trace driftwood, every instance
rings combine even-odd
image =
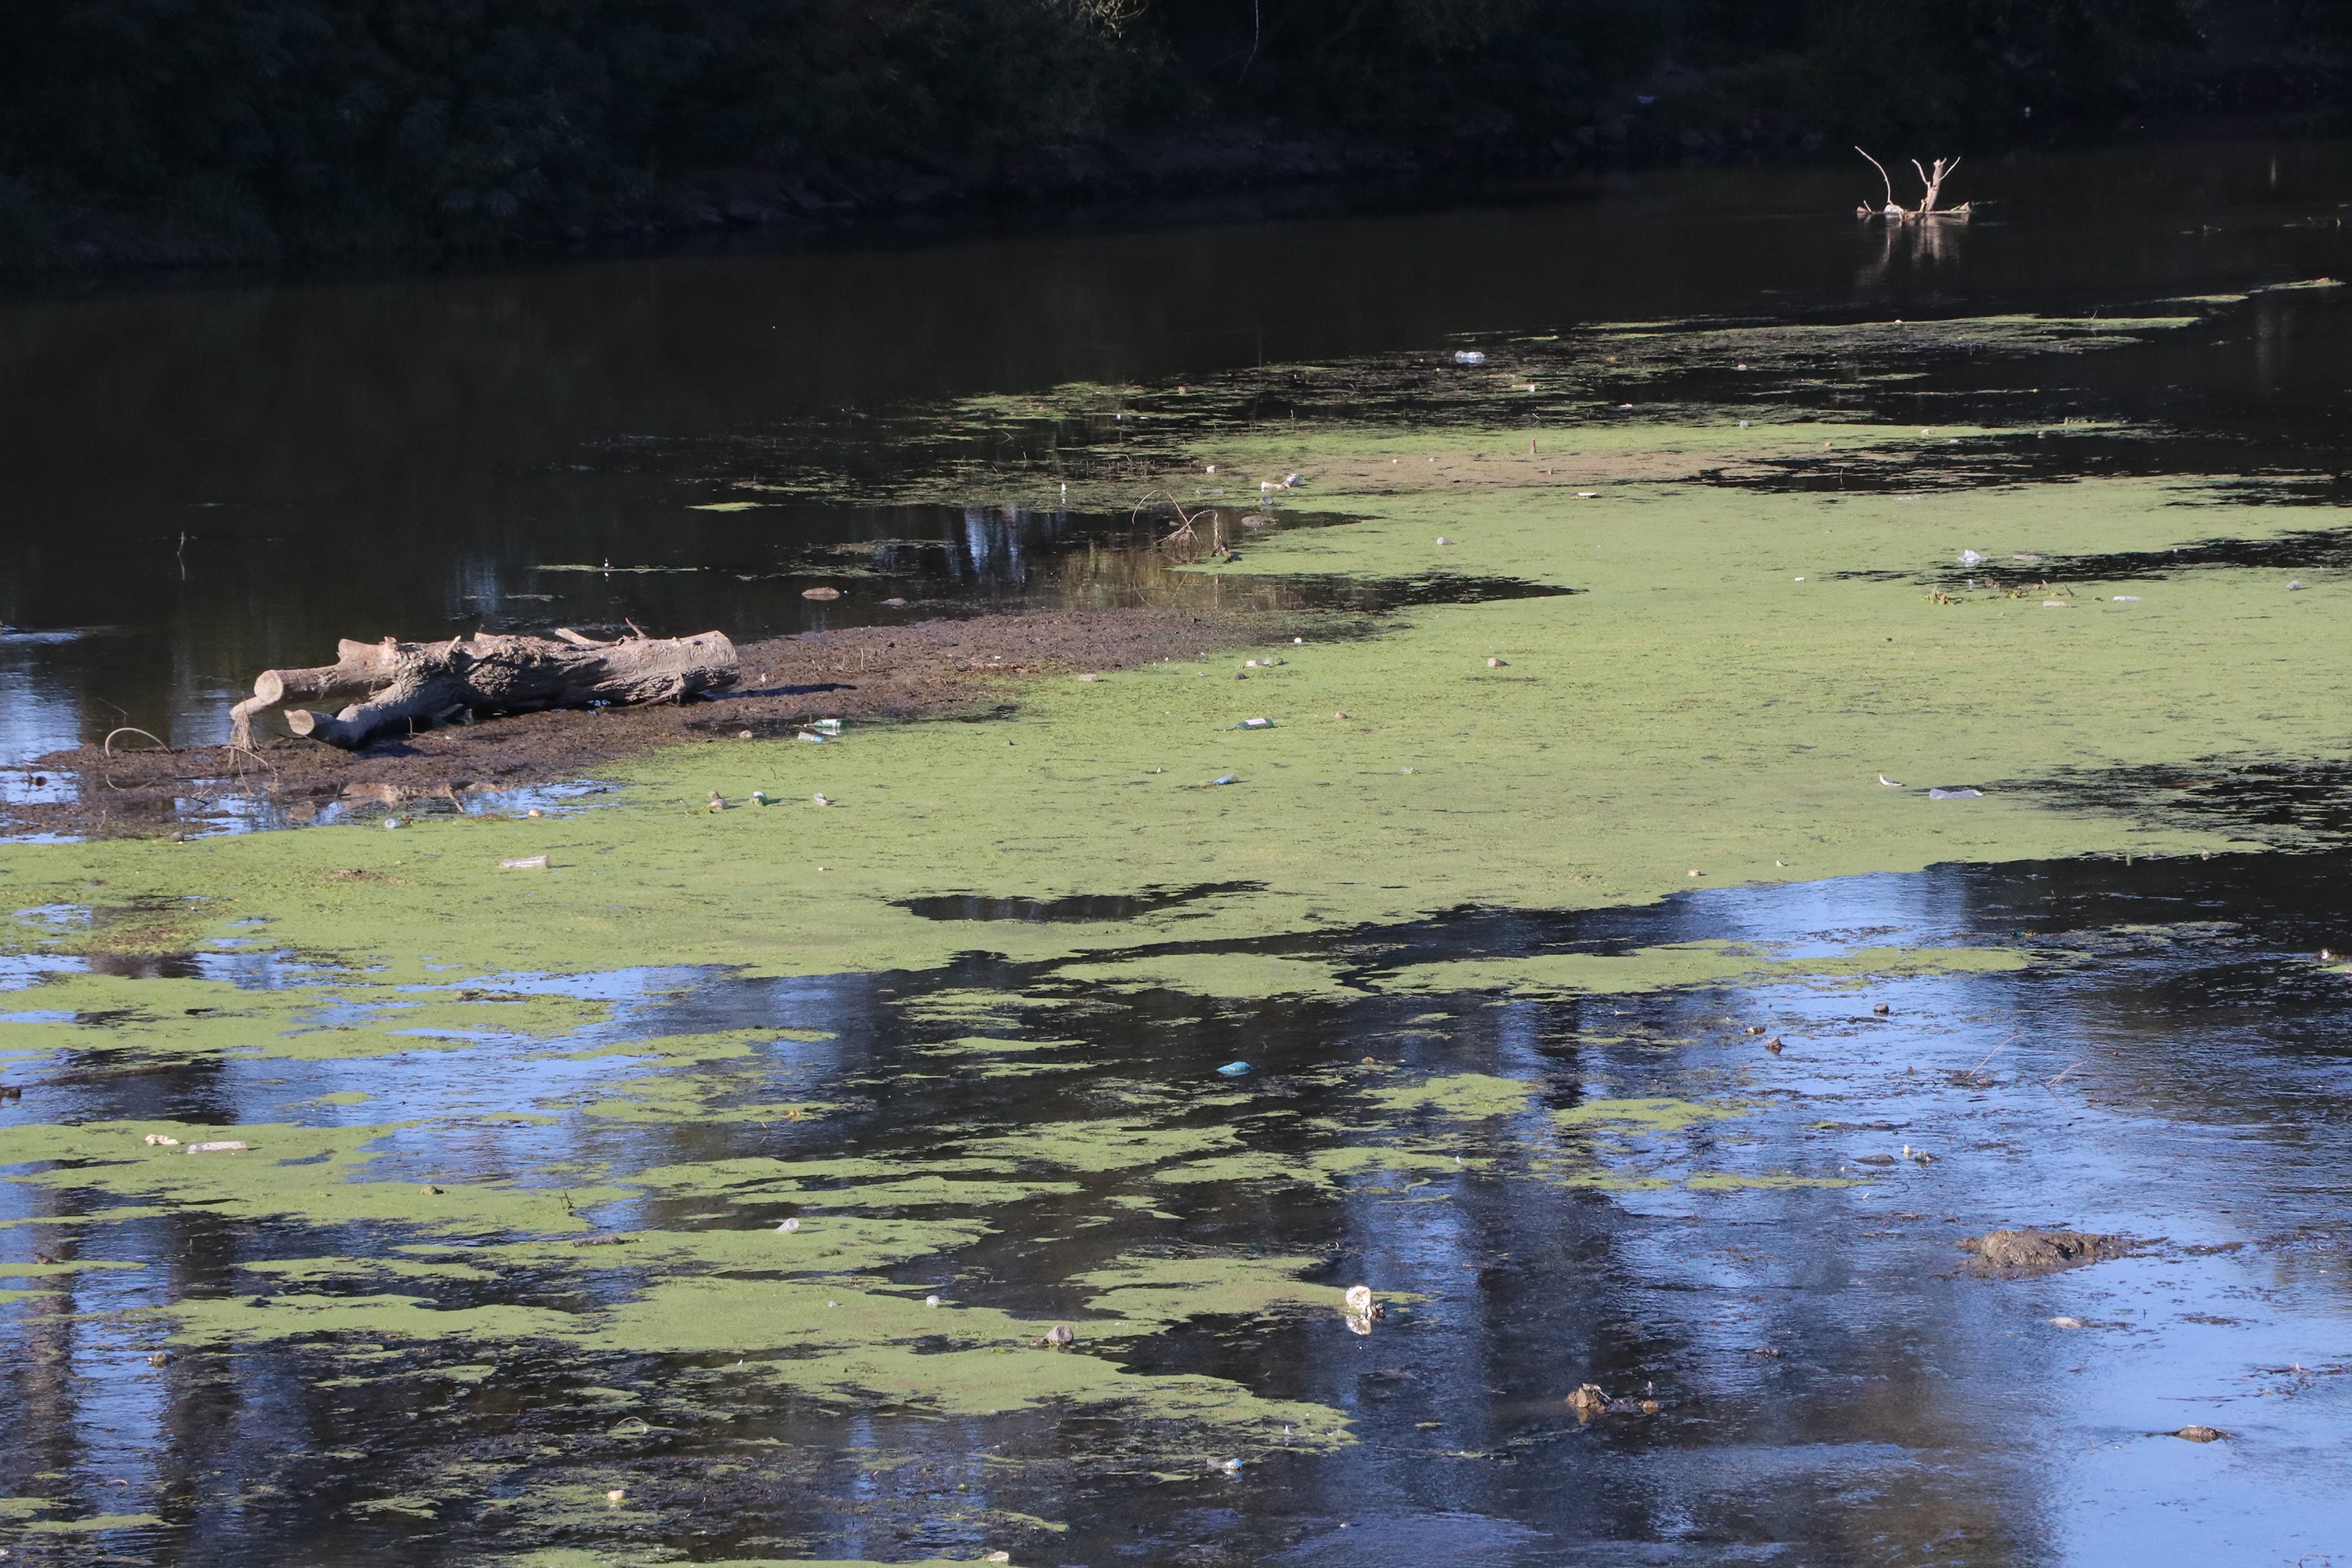
[[[735,684],[736,651],[729,638],[716,631],[678,638],[628,637],[604,643],[564,627],[551,637],[484,634],[433,643],[340,641],[337,664],[309,668],[264,670],[255,682],[254,695],[232,710],[232,745],[251,748],[257,727],[276,712],[287,731],[351,751],[389,730],[409,731],[445,722],[554,708],[672,700]]]
[[[1927,219],[1954,219],[1965,222],[1971,216],[1972,202],[1950,208],[1938,206],[1944,182],[1961,162],[1961,158],[1934,159],[1932,168],[1922,166],[1916,158],[1911,161],[1924,185],[1923,198],[1917,209],[1906,209],[1895,199],[1891,179],[1884,164],[1858,145],[1853,149],[1881,173],[1885,193],[1885,205],[1874,211],[1868,203],[1857,204],[1856,217],[1866,220],[1880,216],[1890,222],[1915,221]]]

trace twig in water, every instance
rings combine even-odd
[[[1886,194],[1885,209],[1901,210],[1893,195],[1891,179],[1882,163],[1857,144],[1854,150],[1867,160],[1881,173]]]

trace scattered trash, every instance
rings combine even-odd
[[[1215,787],[1234,784],[1241,782],[1238,775],[1223,774],[1203,781],[1202,787]]]
[[[1973,787],[1963,786],[1955,788],[1932,787],[1928,792],[1928,798],[1935,800],[1982,798],[1983,792]]]
[[[1486,660],[1487,668],[1493,668],[1507,667],[1507,661],[1499,658],[1490,657]]]
[[[1958,561],[1962,565],[1972,567],[1987,563],[1991,557],[1970,549],[1964,549],[1958,557]]]
[[[843,596],[842,590],[829,586],[820,586],[803,590],[802,595],[804,599],[825,601],[837,600]]]
[[[2076,1330],[2085,1326],[2083,1321],[2070,1316],[2060,1316],[2046,1320],[2050,1326],[2064,1330]]]
[[[1906,1143],[1902,1146],[1901,1152],[1904,1157],[1920,1165],[1925,1166],[1936,1163],[1938,1157],[1924,1150],[1915,1150]]]
[[[2168,1436],[2200,1444],[2209,1443],[2228,1438],[2231,1435],[2223,1430],[2201,1425],[2189,1425],[2169,1432],[2151,1434],[2160,1436]]]
[[[169,1135],[158,1133],[150,1133],[144,1137],[144,1143],[149,1146],[175,1147],[180,1145],[181,1141]]]
[[[843,722],[838,717],[814,720],[808,727],[818,733],[832,737],[838,737],[843,731]]]
[[[385,830],[393,830],[402,828],[404,825],[404,819],[394,816],[388,816],[384,820],[383,825]]]
[[[1232,727],[1237,730],[1261,730],[1275,727],[1273,721],[1269,718],[1259,717],[1244,720],[1236,723]]]
[[[770,797],[765,795],[764,791],[755,789],[751,793],[749,797],[756,806],[763,807],[772,803]]]
[[[1579,499],[1598,499],[1598,492],[1589,491],[1579,491],[1575,493]]]
[[[1033,1343],[1035,1347],[1062,1349],[1070,1345],[1075,1340],[1075,1331],[1068,1324],[1056,1324]]]
[[[813,794],[812,800],[813,804],[818,806],[828,806],[833,804],[826,795],[821,793]]]
[[[750,741],[755,738],[753,731],[747,729],[739,731],[737,736],[739,740]]]
[[[1899,789],[1905,787],[1899,782],[1890,780],[1883,773],[1877,775],[1878,784],[1885,787]]]
[[[1244,1468],[1244,1462],[1238,1458],[1228,1458],[1222,1461],[1211,1461],[1211,1468],[1229,1476],[1238,1476]]]
[[[1455,352],[1453,357],[1456,364],[1472,365],[1485,363],[1486,356],[1483,352],[1473,350],[1461,350]]]
[[[2072,1231],[1997,1230],[1979,1237],[1960,1239],[1955,1246],[1976,1255],[1980,1266],[1990,1270],[2019,1273],[2042,1273],[2126,1257],[2133,1251],[2134,1242],[2124,1237]]]
[[[1440,546],[1452,546],[1455,542],[1449,538],[1442,535],[1436,538],[1435,543]]]
[[[1247,1075],[1252,1069],[1249,1062],[1237,1060],[1222,1066],[1215,1070],[1219,1075],[1233,1078]]]
[[[1245,660],[1245,668],[1272,668],[1283,665],[1286,661],[1277,657],[1268,657]]]
[[[549,867],[549,857],[543,854],[534,856],[502,858],[499,864],[501,869],[543,869]]]
[[[1804,583],[1807,579],[1803,576],[1800,575],[1793,578],[1794,583]]]
[[[2140,595],[2115,595],[2113,602],[2119,603],[2134,603],[2142,602]]]
[[[935,1294],[926,1296],[924,1304],[927,1308],[937,1309],[942,1304],[940,1297]]]
[[[243,1152],[249,1150],[249,1144],[242,1141],[217,1141],[201,1142],[186,1145],[185,1152],[191,1154],[213,1152]]]
[[[796,1217],[787,1217],[775,1227],[778,1234],[794,1234],[801,1226],[801,1221]]]
[[[1738,422],[1738,428],[1744,429],[1749,428],[1750,421],[1743,419]]]

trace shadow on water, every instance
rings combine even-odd
[[[1332,996],[1237,999],[1060,982],[1053,970],[977,956],[936,973],[768,980],[699,970],[499,980],[463,993],[493,1006],[562,996],[609,1004],[604,1019],[548,1039],[481,1033],[354,1061],[75,1051],[13,1069],[5,1121],[238,1126],[266,1162],[303,1126],[373,1128],[369,1177],[384,1193],[571,1190],[601,1247],[525,1243],[494,1222],[454,1237],[436,1221],[217,1212],[124,1184],[118,1164],[5,1187],[0,1261],[32,1270],[0,1310],[0,1375],[12,1397],[0,1468],[42,1518],[124,1521],[47,1539],[50,1562],[203,1549],[207,1561],[464,1563],[560,1545],[597,1554],[898,1558],[1011,1550],[1016,1562],[1649,1563],[1774,1561],[1991,1564],[2167,1560],[2182,1543],[2329,1542],[2347,1476],[2334,1436],[2352,1409],[2352,1319],[2335,1122],[2352,1083],[2352,978],[2312,953],[2352,940],[2352,854],[1969,868],[1677,896],[1654,907],[1573,915],[1486,910],[1292,946],[1346,976]],[[1004,1349],[1008,1398],[955,1396],[967,1313],[1075,1325],[1073,1355],[1343,1413],[1356,1440],[1338,1447],[1052,1393]],[[1700,942],[1803,963],[1862,952],[2017,952],[2022,968],[1791,975],[1613,995],[1395,989],[1406,968],[1462,956],[1642,952]],[[725,1355],[657,1349],[690,1331],[626,1319],[627,1302],[684,1279],[727,1290],[835,1291],[849,1313],[939,1293],[938,1337],[892,1390],[851,1369],[815,1387],[788,1374],[808,1327],[732,1325]],[[1956,1240],[2005,1225],[2074,1226],[2133,1239],[2132,1256],[2033,1280],[1970,1274]],[[175,958],[264,997],[312,983],[299,963],[264,951]],[[792,1218],[850,1253],[815,1274],[735,1251]],[[245,1327],[151,1365],[170,1309]],[[1364,1279],[1391,1304],[1364,1334],[1337,1310],[1338,1289]],[[1584,1383],[1660,1409],[1579,1418],[1565,1396]],[[740,1033],[750,1047],[719,1070],[661,1046]],[[1060,918],[1066,902],[976,900],[981,918]],[[2195,1423],[2227,1431],[2214,1461],[2167,1432]],[[1085,917],[1148,919],[1193,889]],[[856,1262],[859,1237],[914,1238]]]
[[[905,900],[899,906],[922,918],[938,921],[1009,921],[1041,923],[1125,921],[1231,894],[1263,890],[1264,882],[1208,883],[1188,888],[1132,894],[1071,895],[1049,900],[965,894],[937,895]]]

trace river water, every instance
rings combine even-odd
[[[231,1191],[188,1192],[80,1232],[124,1194],[56,1179],[0,1184],[0,1527],[18,1561],[298,1564],[1011,1559],[1034,1563],[2061,1565],[2352,1563],[2352,1234],[2344,1221],[2352,995],[2327,949],[2352,944],[2352,852],[1979,867],[1682,895],[1648,908],[1562,915],[1493,909],[1287,943],[1364,983],[1361,994],[1248,1002],[1089,987],[1048,963],[766,981],[715,969],[499,976],[499,994],[599,1008],[520,1058],[501,1039],[353,1059],[142,1054],[131,1040],[52,1059],[0,1128],[145,1121],[284,1128],[382,1127],[372,1178],[530,1185],[625,1241],[592,1255],[518,1247],[508,1227],[416,1245],[379,1217],[255,1217]],[[1979,221],[1931,248],[1845,217],[1869,183],[1838,171],[1687,171],[1454,205],[287,284],[97,291],[2,305],[0,744],[13,762],[124,723],[205,741],[254,668],[320,658],[336,637],[618,622],[737,634],[1018,603],[1117,603],[1181,590],[1138,570],[1135,526],[1045,500],[1061,453],[1120,440],[1118,416],[960,426],[940,411],[1083,382],[1114,389],[1643,319],[1812,320],[2108,310],[2352,272],[2348,149],[2302,143],[1986,162]],[[767,1241],[792,1218],[794,1241],[864,1247],[904,1299],[1078,1327],[1060,1370],[1171,1288],[1236,1294],[1107,1354],[1138,1374],[1210,1377],[1280,1410],[1341,1412],[1353,1440],[1327,1443],[1303,1414],[1169,1441],[1166,1410],[1085,1405],[880,1399],[740,1355],[735,1319],[699,1340],[691,1296],[630,1337],[548,1327],[617,1311],[658,1271],[631,1247]],[[2326,289],[2263,296],[2229,325],[2065,361],[2020,409],[2013,377],[1948,363],[1864,395],[1887,412],[2119,418],[2166,437],[2116,446],[2117,467],[2291,476],[2299,500],[2343,500],[2352,309]],[[2023,966],[1818,986],[1734,984],[1551,1001],[1383,994],[1380,976],[1433,957],[1615,952],[1715,940],[1800,959],[1893,947],[2021,952]],[[288,993],[332,963],[261,929],[205,950],[7,960],[0,1022],[42,1023],[40,976],[81,972]],[[1954,1243],[2000,1223],[2131,1237],[2132,1257],[2038,1277],[1989,1278]],[[937,477],[1009,429],[1036,439],[1036,505],[866,501]],[[2283,773],[2211,802],[2221,817],[2343,830],[2339,780]],[[1376,1323],[1251,1292],[1197,1259],[1245,1253],[1320,1289],[1375,1279],[1391,1307]],[[1006,900],[929,900],[918,914],[970,922],[1121,918],[1130,910]],[[666,1060],[630,1041],[758,1033],[723,1061]],[[802,599],[853,547],[868,570],[835,605]],[[273,1338],[255,1324],[341,1299],[353,1316]],[[1581,1383],[1655,1408],[1579,1416],[1564,1397]],[[453,1317],[404,1350],[401,1297]],[[1472,1101],[1381,1098],[1388,1083],[1461,1084]],[[1756,1028],[1786,1046],[1760,1089]]]

